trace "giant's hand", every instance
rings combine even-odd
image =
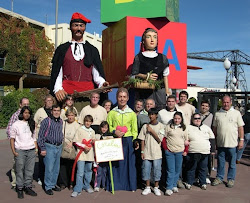
[[[156,73],[152,73],[152,75],[151,73],[149,78],[152,80],[157,80],[158,76]]]
[[[59,102],[63,101],[67,94],[68,93],[64,90],[60,90],[55,93],[56,98]]]
[[[105,81],[102,86],[102,87],[106,87],[110,85],[109,82]],[[108,89],[102,92],[104,92],[105,93],[113,91],[111,90],[113,89]]]

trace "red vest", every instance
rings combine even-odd
[[[72,94],[75,90],[79,92],[94,89],[94,87],[92,73],[93,65],[89,68],[84,65],[84,59],[77,61],[74,58],[72,54],[71,48],[69,48],[66,53],[63,63],[62,67],[63,69],[63,87],[66,92],[70,94]]]

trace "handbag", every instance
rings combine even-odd
[[[67,142],[65,140],[65,133],[66,123],[67,123],[65,120],[64,133],[64,138],[62,152],[61,157],[67,159],[75,160],[76,154],[76,150],[74,146],[70,147],[71,148],[67,147]]]

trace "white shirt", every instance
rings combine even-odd
[[[81,42],[72,41],[68,41],[71,43],[71,48],[72,54],[75,60],[78,61],[82,60],[84,58],[85,54],[83,46],[84,43],[85,45],[85,41]],[[92,73],[93,79],[94,81],[98,86],[99,89],[103,84],[105,81],[106,80],[102,77],[100,75],[95,66],[93,66]],[[62,84],[63,74],[63,68],[61,67],[57,78],[55,83],[53,92],[55,93],[59,91],[59,90],[63,90]],[[75,52],[75,46],[76,42],[78,45]]]

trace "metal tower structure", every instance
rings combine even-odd
[[[226,89],[230,88],[233,92],[236,89],[240,88],[240,86],[243,91],[248,91],[246,79],[245,74],[243,67],[243,65],[250,65],[250,57],[246,54],[239,50],[222,50],[218,51],[212,51],[202,52],[188,53],[186,58],[195,59],[212,61],[223,62],[228,58],[232,65],[227,69],[227,73],[226,77],[225,86]]]

